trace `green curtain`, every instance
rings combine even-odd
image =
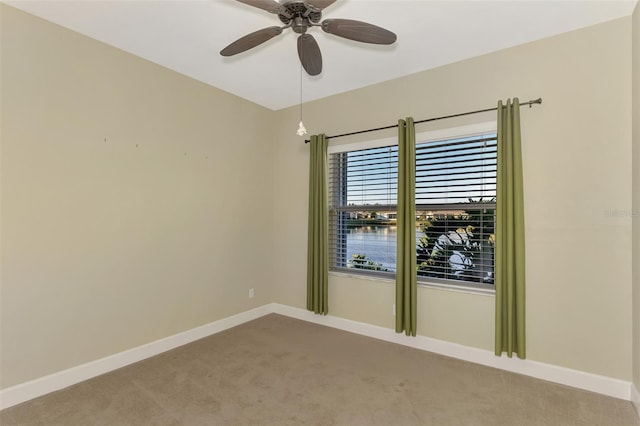
[[[328,221],[327,156],[328,140],[324,134],[310,136],[309,194],[308,229],[307,294],[307,309],[317,314],[328,314]]]
[[[515,351],[520,359],[526,358],[525,339],[525,264],[523,178],[519,107],[518,97],[512,102],[508,100],[505,106],[500,100],[497,109],[497,134],[498,156],[496,214],[495,277],[496,304],[495,309],[495,353],[499,356],[505,351],[510,358]]]
[[[416,220],[415,209],[415,135],[414,122],[412,118],[398,121],[398,174],[397,215],[397,249],[396,272],[396,333],[404,332],[415,337],[417,318],[416,310],[417,286],[416,239],[415,224]]]

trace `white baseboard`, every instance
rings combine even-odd
[[[276,303],[272,303],[238,314],[165,338],[103,358],[8,388],[0,390],[0,410],[1,410],[131,364],[266,315],[274,313],[330,327],[467,361],[529,376],[630,401],[634,404],[636,411],[640,411],[640,398],[637,388],[630,382],[529,360],[496,356],[490,351],[460,345],[423,336],[409,337],[386,328],[336,317],[316,315],[306,310]]]
[[[273,312],[287,316],[332,327],[362,335],[419,349],[483,365],[517,373],[618,398],[629,401],[631,383],[626,381],[530,360],[495,356],[494,352],[439,340],[423,336],[409,337],[394,330],[355,321],[329,316],[316,315],[306,310],[278,304],[272,304]]]
[[[270,305],[266,305],[247,311],[180,333],[103,358],[11,387],[0,390],[0,410],[7,408],[54,391],[58,390],[159,354],[194,341],[228,329],[271,313],[272,309]]]
[[[634,408],[639,418],[640,416],[640,392],[635,384],[631,383],[631,401]]]

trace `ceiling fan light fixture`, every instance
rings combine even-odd
[[[308,134],[307,130],[304,125],[302,121],[299,122],[299,127],[296,133],[297,133],[298,136],[303,136]]]

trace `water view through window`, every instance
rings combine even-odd
[[[417,276],[453,280],[469,281],[486,284],[493,284],[494,208],[490,208],[440,212],[417,212],[416,220]],[[372,218],[365,221],[356,219],[347,220],[345,248],[346,267],[374,271],[394,273],[396,269],[396,256],[397,228],[393,221],[382,218],[379,225]]]
[[[346,255],[349,260],[357,259],[357,255],[366,255],[366,258],[378,265],[384,270],[395,272],[396,266],[396,261],[395,257],[397,236],[397,230],[396,226],[376,226],[367,225],[363,226],[352,226],[347,228],[347,250]]]

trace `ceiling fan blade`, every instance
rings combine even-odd
[[[313,36],[305,33],[298,37],[298,53],[302,66],[309,75],[314,76],[320,74],[322,70],[322,56],[318,44]]]
[[[393,44],[397,38],[393,32],[369,23],[354,20],[344,19],[326,19],[321,24],[322,28],[325,32],[356,41],[374,44],[382,44],[386,45]]]
[[[281,12],[283,9],[279,3],[274,0],[236,0],[236,1],[252,6],[262,9],[270,13],[276,14]]]
[[[275,26],[262,29],[249,34],[237,40],[230,44],[219,52],[223,56],[231,56],[243,52],[259,45],[282,33],[282,28]]]
[[[322,10],[327,7],[334,3],[335,3],[336,0],[307,0],[307,4],[312,7],[319,10]]]

